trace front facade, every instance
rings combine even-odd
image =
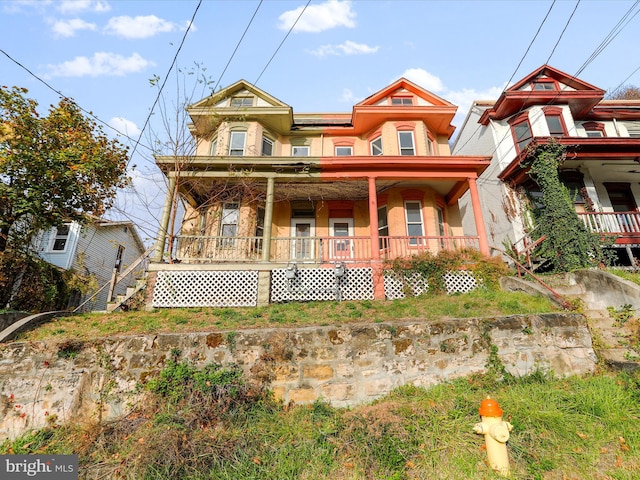
[[[354,106],[351,113],[294,114],[291,107],[243,80],[194,104],[187,109],[192,120],[191,131],[196,143],[195,155],[187,157],[156,157],[156,162],[168,179],[169,187],[156,252],[149,271],[156,273],[153,306],[199,306],[254,305],[280,301],[385,297],[382,269],[385,261],[421,252],[470,247],[489,253],[475,182],[490,161],[486,156],[451,156],[448,141],[454,131],[451,122],[457,107],[403,78]],[[469,191],[478,233],[464,236],[458,198]],[[175,194],[185,201],[186,209],[177,235],[169,234]]]
[[[95,280],[96,289],[109,284],[115,273],[122,272],[142,256],[145,250],[143,243],[134,225],[126,221],[112,221],[101,219],[94,219],[83,226],[76,222],[65,224],[59,227],[55,227],[43,233],[37,240],[37,252],[42,259],[65,270],[74,270],[81,275],[90,276]],[[135,278],[143,273],[144,265],[138,270],[132,272],[130,276],[111,288],[105,287],[83,307],[83,310],[105,311],[113,296],[126,293],[126,286],[135,284]],[[70,307],[77,307],[96,292],[90,291],[83,295],[77,292],[70,301]]]
[[[478,101],[473,104],[453,148],[454,154],[473,153],[492,156],[491,164],[478,181],[489,246],[503,249],[505,244],[511,244],[520,252],[526,252],[531,245],[529,238],[532,227],[527,205],[531,197],[535,198],[537,187],[530,179],[525,168],[520,165],[530,144],[555,141],[567,148],[567,157],[560,169],[560,178],[572,194],[576,211],[589,230],[615,239],[614,247],[620,264],[635,265],[640,245],[640,165],[640,100],[604,100],[604,91],[545,64],[503,92],[498,101]],[[463,220],[465,232],[475,232],[474,218],[468,217]],[[470,196],[464,195],[460,202],[462,211],[467,211],[471,202]]]

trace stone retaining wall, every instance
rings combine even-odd
[[[198,365],[214,362],[222,364],[238,363],[250,378],[268,381],[276,396],[285,402],[306,403],[322,398],[335,406],[348,406],[371,401],[404,384],[427,386],[450,379],[484,371],[491,345],[497,346],[499,357],[509,371],[516,375],[528,374],[539,368],[551,370],[559,375],[582,374],[594,371],[596,360],[585,318],[580,314],[557,314],[514,316],[486,319],[455,319],[432,322],[419,321],[280,329],[241,330],[230,332],[149,335],[117,337],[83,343],[13,343],[0,347],[0,439],[13,438],[31,428],[38,428],[52,421],[109,419],[124,415],[140,398],[135,387],[162,369],[166,359],[176,354]]]

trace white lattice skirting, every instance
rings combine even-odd
[[[407,293],[416,296],[426,292],[428,289],[428,280],[416,272],[413,272],[409,275],[404,276],[404,281],[391,271],[386,271],[384,277],[384,287],[386,299],[396,299],[405,298]],[[448,272],[444,275],[445,290],[448,294],[459,293],[466,293],[478,288],[479,282],[471,271],[464,271]]]
[[[153,295],[152,306],[159,308],[188,307],[235,307],[256,306],[258,298],[258,271],[160,271],[158,273]]]
[[[276,269],[271,272],[271,283],[270,302],[275,303],[293,301],[359,300],[374,299],[373,273],[371,268],[346,268],[343,277],[337,278],[333,268],[302,268],[297,270],[295,278],[291,279],[286,278],[286,269]]]

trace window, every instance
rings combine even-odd
[[[249,107],[253,106],[253,98],[251,97],[233,97],[231,100],[231,107],[238,108],[245,107]]]
[[[271,156],[273,155],[274,143],[271,139],[268,138],[263,136],[262,141],[262,156]]]
[[[375,156],[379,155],[383,155],[382,139],[381,135],[370,142],[370,147],[371,155]]]
[[[412,238],[409,238],[409,245],[417,245],[422,244],[422,238],[417,237],[423,237],[422,209],[420,201],[405,201],[405,208],[407,231],[407,235]]]
[[[533,138],[531,128],[527,118],[520,122],[512,125],[512,131],[517,147],[518,152],[523,151]]]
[[[534,81],[532,88],[537,91],[551,91],[556,89],[555,86],[555,82],[551,81]]]
[[[217,153],[217,147],[218,141],[217,137],[216,137],[211,140],[210,156],[211,155],[216,155]]]
[[[564,136],[564,130],[560,115],[545,115],[546,122],[549,129],[549,135],[553,137],[560,137]]]
[[[562,115],[562,109],[558,107],[548,106],[542,108],[543,112],[545,116],[546,123],[551,137],[562,137],[566,135],[566,130],[564,122]]]
[[[220,236],[225,237],[236,237],[238,233],[239,207],[239,203],[224,203],[223,205],[220,229]],[[229,247],[234,245],[234,241],[230,239],[224,239],[221,244],[222,246]]]
[[[395,97],[391,97],[391,103],[392,105],[411,106],[413,105],[413,101],[412,97],[404,97],[399,96]]]
[[[587,137],[602,137],[606,136],[604,124],[596,122],[588,122],[581,124],[585,130]]]
[[[378,224],[379,246],[380,250],[388,247],[388,242],[389,230],[388,222],[387,205],[378,208]]]
[[[428,135],[427,140],[427,154],[430,155],[434,155],[434,147],[433,140]]]
[[[56,228],[55,236],[53,242],[51,249],[53,251],[63,252],[66,248],[67,242],[69,238],[69,233],[70,229],[69,225],[63,225]]]
[[[232,156],[243,156],[245,148],[246,132],[240,131],[232,131],[230,136],[229,155]]]
[[[305,157],[309,156],[310,152],[310,147],[308,146],[292,146],[292,156],[297,157]]]
[[[625,126],[629,135],[629,137],[636,138],[640,138],[640,122],[625,122]]]
[[[413,138],[413,132],[409,131],[399,131],[398,134],[400,151],[400,155],[415,155],[414,143]]]
[[[338,156],[350,156],[353,154],[352,151],[353,150],[351,146],[338,146],[336,147],[335,148],[335,155]]]

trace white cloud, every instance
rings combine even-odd
[[[171,32],[177,28],[176,24],[159,18],[154,15],[140,16],[134,17],[124,16],[112,17],[105,28],[105,33],[131,39],[138,39],[151,37],[159,33]]]
[[[379,50],[379,46],[372,47],[365,44],[362,44],[351,41],[347,41],[339,45],[324,45],[315,50],[310,51],[311,54],[322,57],[328,55],[347,55],[370,54],[375,53]]]
[[[129,137],[135,137],[140,134],[140,130],[135,123],[122,117],[113,117],[108,123],[110,126],[119,132]]]
[[[357,103],[357,100],[355,96],[351,90],[347,88],[344,88],[343,91],[340,101],[343,102],[351,104]]]
[[[57,36],[66,37],[73,37],[77,31],[82,30],[96,30],[96,24],[90,23],[78,18],[67,20],[58,20],[53,22],[52,26],[52,30]]]
[[[288,30],[292,28],[294,32],[306,32],[317,33],[337,27],[341,27],[354,28],[356,13],[352,10],[351,1],[328,0],[324,3],[316,5],[309,5],[305,11],[303,6],[285,12],[279,16],[280,22],[277,27],[282,30]],[[295,23],[299,16],[299,20]]]
[[[106,52],[96,52],[91,58],[82,56],[77,57],[72,60],[55,65],[50,64],[45,67],[48,69],[47,78],[56,77],[81,77],[88,76],[92,77],[105,76],[123,76],[130,73],[139,72],[150,66],[154,66],[154,63],[143,58],[139,54],[135,53],[128,57],[124,57],[117,54]]]
[[[71,14],[88,11],[100,13],[106,12],[110,10],[110,6],[107,1],[99,0],[64,0],[57,3],[56,6],[57,10],[65,14]]]
[[[404,72],[401,76],[429,91],[435,93],[443,91],[444,87],[440,78],[421,68],[411,68],[404,71]]]

